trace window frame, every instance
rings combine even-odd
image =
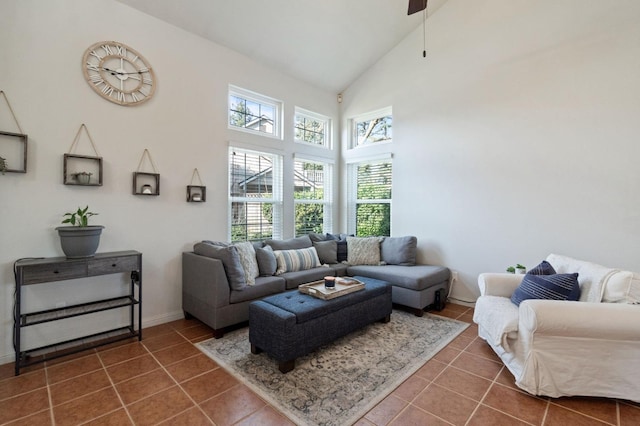
[[[333,146],[332,141],[332,121],[330,117],[304,109],[296,106],[294,111],[293,124],[293,138],[295,143],[327,149],[332,149]],[[296,132],[297,128],[296,126],[298,115],[308,119],[318,121],[324,123],[324,140],[322,144],[312,143],[296,137]]]
[[[277,153],[261,150],[242,147],[236,144],[230,144],[228,148],[227,160],[228,168],[228,182],[227,186],[228,206],[227,232],[228,240],[233,242],[234,212],[233,207],[234,203],[251,203],[270,204],[273,206],[272,229],[272,235],[268,238],[278,239],[282,238],[283,232],[283,174],[282,172],[284,160],[282,155]],[[232,159],[234,153],[240,152],[244,154],[250,154],[258,156],[267,156],[272,158],[272,190],[271,197],[266,198],[253,198],[245,195],[241,196],[236,196],[232,195],[232,182],[233,178]]]
[[[357,133],[358,123],[372,120],[378,118],[391,117],[392,121],[392,125],[391,127],[393,130],[393,117],[392,108],[391,106],[359,115],[353,117],[349,120],[350,132],[349,149],[360,149],[373,146],[380,146],[393,143],[393,136],[389,139],[383,141],[358,144],[358,137]]]
[[[362,158],[350,160],[347,164],[347,225],[349,233],[358,236],[358,228],[357,207],[361,204],[389,204],[389,237],[392,233],[391,224],[393,205],[393,156],[389,154],[370,158]],[[383,163],[391,163],[391,198],[379,199],[358,199],[358,167],[369,164],[380,164]]]
[[[283,136],[282,128],[283,124],[283,102],[279,100],[245,89],[233,85],[229,85],[227,100],[227,125],[228,129],[276,139],[282,140]],[[263,105],[273,107],[274,111],[273,126],[273,133],[264,132],[245,127],[235,126],[231,124],[232,103],[231,98],[232,96]]]

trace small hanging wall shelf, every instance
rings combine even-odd
[[[68,153],[64,154],[63,167],[63,184],[68,185],[93,186],[102,186],[103,182],[103,159],[99,156],[98,152],[85,124],[82,123],[71,145]],[[96,155],[92,156],[74,154],[73,151],[77,146],[83,128],[87,136]]]
[[[133,195],[147,195],[158,196],[160,193],[160,176],[148,150],[149,149],[145,149],[142,155],[136,172],[133,173]],[[153,169],[153,173],[143,172],[140,171],[146,156]]]
[[[197,168],[195,168],[191,180],[191,184],[187,186],[187,202],[206,202],[206,186],[203,186],[199,173]],[[197,176],[200,185],[194,185],[194,180]]]
[[[15,173],[26,173],[27,169],[27,145],[28,137],[23,132],[20,126],[4,91],[0,91],[0,95],[4,97],[5,101],[18,129],[19,133],[0,130],[0,173],[4,174],[8,172]]]

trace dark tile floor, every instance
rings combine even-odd
[[[192,343],[211,338],[211,330],[195,320],[180,320],[143,330],[145,334],[143,341],[126,342],[90,351],[27,368],[19,377],[13,377],[13,364],[0,365],[0,424],[23,425],[141,425],[154,424],[177,425],[284,425],[292,424],[280,413],[197,349]],[[520,391],[513,385],[513,378],[489,347],[477,337],[477,328],[473,324],[361,419],[358,425],[578,425],[640,425],[640,404],[610,399],[592,398],[563,398],[557,399],[534,397]],[[459,305],[450,304],[438,314],[471,323],[473,309]]]

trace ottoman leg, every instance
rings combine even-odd
[[[414,308],[414,315],[418,317],[423,317],[424,313],[424,310],[419,308]]]
[[[282,362],[279,363],[279,370],[283,373],[288,373],[288,372],[293,370],[295,366],[295,359],[291,360]]]
[[[390,321],[390,314],[388,315],[382,319],[381,318],[380,322],[385,323],[391,322]]]
[[[251,353],[254,354],[259,354],[263,351],[261,349],[256,346],[252,343],[251,346]]]

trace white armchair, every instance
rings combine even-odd
[[[475,305],[474,320],[478,325],[480,338],[486,340],[514,376],[518,387],[532,394],[555,397],[566,396],[595,396],[625,399],[640,402],[640,292],[640,275],[566,257],[552,254],[546,259],[558,273],[579,273],[578,279],[581,289],[580,301],[538,300],[525,300],[518,307],[509,299],[522,280],[523,275],[488,273],[479,275],[480,296]]]

